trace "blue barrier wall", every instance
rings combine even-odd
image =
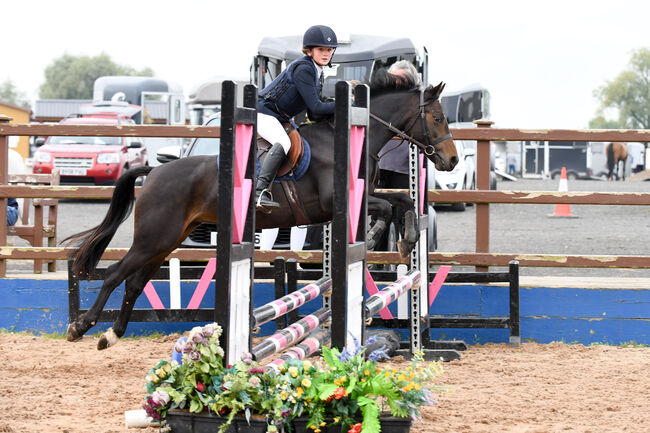
[[[617,344],[631,341],[650,345],[650,290],[558,288],[544,287],[522,287],[520,292],[521,326],[522,340],[546,343],[553,341]],[[68,322],[67,280],[13,279],[1,279],[0,328],[19,331],[64,333]],[[508,314],[508,287],[463,284],[459,285],[444,285],[430,311],[433,317],[457,315],[468,317],[490,317]],[[431,335],[433,339],[463,339],[469,344],[508,341],[508,329],[433,329]],[[168,333],[185,331],[196,325],[189,323],[129,323],[126,335],[139,335],[154,332]],[[99,289],[100,282],[81,282],[81,308],[89,308]],[[273,285],[268,283],[255,283],[255,307],[268,302],[274,297]],[[197,282],[181,282],[181,305],[187,305],[196,286]],[[169,284],[162,280],[153,284],[164,305],[169,306]],[[106,308],[119,308],[124,286],[120,286],[110,297]],[[210,285],[200,308],[210,308],[214,303],[214,287]],[[321,303],[317,299],[300,310],[302,314],[314,311]],[[147,299],[143,294],[136,303],[136,308],[151,308]],[[93,333],[108,329],[110,323],[100,323],[88,332]],[[274,325],[268,324],[262,328],[262,335],[271,333]]]

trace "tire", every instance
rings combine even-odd
[[[578,179],[578,175],[574,172],[568,172],[567,175],[567,180],[576,180]]]
[[[398,232],[393,222],[391,222],[388,228],[387,234],[386,251],[393,252],[398,250],[397,246],[397,242],[400,237]],[[396,271],[397,265],[393,264],[386,264],[383,269],[390,271]]]
[[[138,177],[135,182],[135,186],[143,186],[146,179],[146,176],[140,176],[142,177]],[[147,163],[144,165],[148,167],[150,165]]]
[[[428,240],[428,252],[435,252],[437,249],[437,222],[435,214],[435,211],[432,206],[430,206],[429,213],[429,217]]]
[[[491,171],[490,174],[490,190],[497,190],[497,177],[495,173]]]
[[[453,203],[451,207],[451,210],[460,212],[465,211],[466,207],[466,204],[463,202],[459,203]]]
[[[476,190],[476,183],[475,178],[472,178],[472,182],[470,186],[469,190],[473,190],[472,191]],[[466,206],[470,206],[468,207],[474,206],[475,203],[469,202],[471,203],[466,203]]]

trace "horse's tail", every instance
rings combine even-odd
[[[615,166],[614,151],[614,143],[609,143],[607,146],[607,167],[610,173],[612,172]]]
[[[135,182],[138,177],[147,175],[154,167],[144,166],[126,171],[118,180],[105,218],[98,226],[71,236],[63,240],[62,243],[74,244],[79,247],[69,256],[73,260],[72,271],[75,275],[89,275],[96,267],[103,253],[112,239],[118,228],[128,217],[132,211],[135,198]]]

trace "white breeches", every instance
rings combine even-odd
[[[289,137],[280,123],[275,117],[261,113],[257,113],[257,133],[272,145],[276,143],[280,143],[284,149],[285,155],[289,152],[291,145]]]

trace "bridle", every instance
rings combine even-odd
[[[431,101],[424,101],[424,90],[420,90],[420,95],[419,114],[411,120],[407,127],[402,130],[395,127],[390,123],[369,112],[369,116],[383,125],[402,139],[414,144],[428,156],[433,155],[436,151],[434,146],[443,141],[452,138],[451,133],[438,137],[432,141],[430,137],[430,132],[426,120],[424,107],[436,101],[437,97]],[[422,143],[408,134],[419,118],[421,119],[423,128],[425,134],[426,144]]]

